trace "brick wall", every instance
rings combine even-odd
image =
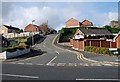
[[[39,29],[35,26],[31,24],[27,25],[25,28],[25,32],[37,32],[38,30]]]
[[[93,26],[92,22],[87,21],[89,20],[85,20],[83,21],[81,26]]]
[[[116,39],[116,44],[117,48],[120,48],[120,33]]]
[[[112,48],[116,48],[116,42],[112,42],[103,40],[99,41],[101,40],[86,40],[85,42],[85,46],[92,46],[99,47],[110,48],[111,47]]]
[[[70,39],[70,45],[73,45],[73,39]]]
[[[82,40],[80,41],[78,41],[78,49],[84,51],[84,41]]]

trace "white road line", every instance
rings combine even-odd
[[[25,63],[16,63],[19,64],[23,65]]]
[[[75,63],[70,63],[67,65],[72,66],[77,66],[77,64]]]
[[[32,76],[20,75],[8,74],[0,74],[0,75],[4,76],[8,76],[17,77],[29,78],[33,78],[36,79],[40,77],[36,76]]]
[[[46,42],[43,43],[46,44]]]
[[[60,54],[58,53],[60,52],[56,51],[57,54]]]
[[[119,81],[119,79],[75,79],[78,80],[107,80],[111,81],[112,80]]]
[[[34,65],[31,63],[25,63],[28,65]]]
[[[43,47],[46,47],[44,44]]]
[[[42,64],[35,64],[38,65],[44,65]]]
[[[51,66],[54,66],[56,64],[54,63],[51,63],[47,65]]]
[[[66,63],[58,63],[57,66],[65,66]]]
[[[48,65],[58,57],[56,56],[51,60],[45,65]]]

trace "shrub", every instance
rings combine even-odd
[[[16,47],[18,45],[14,44],[10,44],[9,47]]]
[[[9,48],[5,51],[10,52],[14,52],[18,49],[16,48]]]
[[[92,52],[100,54],[111,54],[111,53],[108,48],[102,48],[90,46],[85,46],[85,51]]]

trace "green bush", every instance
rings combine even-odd
[[[14,52],[18,49],[16,48],[9,48],[5,51],[10,52]]]
[[[18,45],[16,44],[10,44],[9,47],[16,47]]]
[[[85,51],[92,52],[100,54],[111,54],[111,53],[108,48],[102,48],[90,46],[85,46]]]

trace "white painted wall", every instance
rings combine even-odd
[[[20,56],[26,54],[30,52],[30,49],[26,49],[22,50],[17,49],[17,51],[13,52],[5,52],[7,51],[0,53],[0,60],[6,60],[6,59],[15,57]]]
[[[39,32],[24,32],[19,34],[17,33],[10,33],[2,35],[6,38],[10,38],[19,37],[24,37],[32,35],[39,34]]]

